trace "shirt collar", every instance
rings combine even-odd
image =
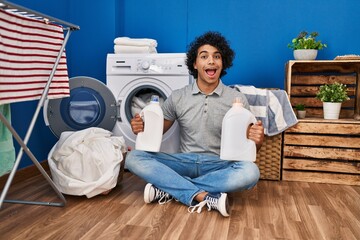
[[[225,87],[226,86],[222,83],[221,78],[218,85],[213,92],[208,95],[210,95],[214,94],[214,93],[218,95],[218,97],[219,95],[220,97],[223,92]],[[192,86],[192,94],[195,95],[201,93],[202,93],[200,89],[199,89],[196,81],[195,80]]]

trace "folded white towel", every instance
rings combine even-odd
[[[155,47],[149,46],[136,46],[118,45],[114,45],[114,52],[115,54],[134,53],[157,53],[157,51]]]
[[[114,43],[116,45],[137,46],[142,46],[157,47],[157,41],[153,39],[145,38],[137,38],[121,37],[117,37],[119,38],[115,38]]]

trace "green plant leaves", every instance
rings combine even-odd
[[[305,110],[305,104],[297,104],[295,107],[296,109],[302,111],[300,110]]]
[[[327,45],[322,43],[320,40],[316,40],[316,38],[319,34],[316,32],[312,32],[309,36],[308,32],[304,31],[302,31],[296,38],[292,39],[292,42],[288,44],[288,47],[294,50],[303,49],[313,49],[320,50],[326,47],[327,47]]]
[[[347,94],[347,89],[346,85],[336,82],[332,84],[327,84],[320,86],[319,90],[316,95],[316,98],[322,101],[323,102],[342,102],[349,99],[348,95]]]

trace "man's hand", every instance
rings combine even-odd
[[[261,121],[257,121],[257,122],[249,127],[248,132],[248,139],[253,140],[255,143],[257,147],[257,149],[258,151],[261,147],[263,143],[264,139],[264,129],[263,125]]]
[[[142,119],[138,113],[137,112],[132,120],[131,118],[131,126],[133,133],[137,135],[138,133],[143,131],[144,129],[144,123]]]

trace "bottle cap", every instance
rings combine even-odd
[[[243,102],[242,104],[241,99],[240,97],[235,97],[233,101],[233,105],[239,106],[243,106]]]
[[[151,98],[151,102],[159,102],[159,96],[157,95],[152,95]]]

